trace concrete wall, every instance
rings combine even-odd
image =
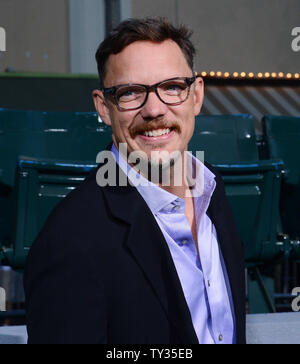
[[[167,16],[174,24],[184,23],[194,30],[193,38],[198,50],[196,65],[199,71],[218,70],[232,72],[300,72],[300,52],[292,52],[292,29],[300,25],[300,0],[295,0],[121,0],[121,17]],[[0,72],[9,67],[19,71],[50,72],[79,72],[88,73],[95,72],[94,56],[96,45],[103,39],[105,22],[103,15],[103,0],[0,0],[0,27],[6,28],[7,38],[7,52],[0,54]]]
[[[71,73],[97,73],[97,67],[94,55],[98,46],[100,41],[105,38],[105,23],[104,19],[105,9],[103,0],[69,0],[69,16],[68,20],[69,24],[70,52],[70,69]]]
[[[11,68],[18,71],[51,72],[69,72],[70,66],[69,56],[68,7],[68,0],[53,0],[49,1],[43,0],[0,0],[0,26],[6,29],[7,45],[7,51],[4,53],[0,52],[0,72],[2,72],[7,68]]]
[[[184,23],[194,30],[193,39],[198,49],[197,66],[199,70],[213,71],[244,72],[300,72],[300,53],[293,52],[291,47],[292,39],[291,33],[293,28],[300,25],[300,0],[183,0],[132,0],[132,13],[133,17],[154,16],[166,16],[175,23]]]

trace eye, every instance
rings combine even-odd
[[[122,102],[126,102],[135,100],[138,98],[139,98],[144,95],[145,91],[143,88],[136,86],[132,86],[128,87],[120,88],[117,92],[117,98]]]
[[[173,81],[161,85],[160,87],[164,93],[176,95],[181,94],[187,87],[186,83],[185,82],[177,81]]]
[[[130,97],[131,97],[135,95],[135,92],[132,90],[126,90],[128,91],[123,91],[118,93],[118,95],[120,98],[125,97],[123,98]]]

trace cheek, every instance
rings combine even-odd
[[[115,121],[112,122],[112,132],[115,136],[118,141],[125,141],[132,137],[130,137],[130,134],[129,130],[130,122],[125,118],[114,118]]]
[[[114,136],[118,142],[118,143],[123,142],[126,140],[126,132],[121,125],[122,124],[117,123],[113,123],[112,126],[112,132]]]

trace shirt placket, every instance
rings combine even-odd
[[[191,229],[185,214],[185,204],[183,200],[177,199],[166,207],[162,212],[161,215],[168,214],[171,224],[166,224],[165,228],[168,232],[170,236],[172,236],[177,245],[179,246],[186,256],[190,259],[193,264],[196,264],[199,269],[201,269],[201,266],[197,251],[194,240],[192,234]],[[172,231],[168,231],[168,226],[174,228],[175,226],[181,228],[177,228]]]

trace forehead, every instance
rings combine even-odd
[[[132,83],[139,83],[152,84],[170,78],[176,77],[191,76],[192,72],[182,51],[176,43],[170,40],[160,43],[156,43],[148,41],[141,41],[135,42],[126,47],[123,51],[115,55],[110,55],[106,67],[105,87],[110,87],[117,84]]]

